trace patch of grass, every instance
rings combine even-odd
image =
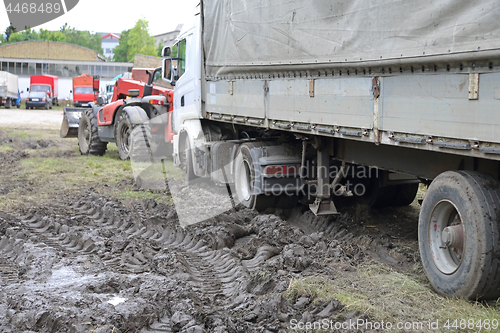
[[[115,194],[117,195],[115,196],[120,199],[138,199],[142,200],[147,199],[153,199],[157,201],[164,201],[171,202],[171,199],[165,200],[166,196],[164,194],[158,193],[154,193],[146,191],[140,191],[128,190],[123,192]]]
[[[51,140],[55,140],[59,141],[62,140],[77,143],[76,139],[64,139],[60,138],[59,130],[35,129],[26,129],[21,130],[16,128],[6,127],[0,127],[3,132],[4,136],[17,138],[21,140],[36,140],[40,139]]]
[[[1,145],[0,148],[0,152],[13,151],[15,150],[10,146],[8,145]]]
[[[9,136],[16,137],[22,140],[27,140],[32,137],[32,136],[25,131],[13,131],[8,133]]]
[[[439,321],[440,329],[442,331],[446,322],[452,323],[456,320],[474,320],[474,322],[497,319],[500,306],[494,302],[475,302],[462,299],[441,297],[434,292],[425,277],[408,275],[396,271],[380,264],[359,267],[357,274],[349,273],[342,274],[334,279],[322,275],[298,279],[292,279],[288,289],[283,296],[292,300],[302,296],[308,296],[315,302],[337,299],[345,306],[343,312],[356,310],[366,314],[375,321],[388,321],[394,324],[395,329],[398,322],[405,323],[409,322],[424,323],[423,328],[418,332],[437,331],[428,329],[428,323]]]

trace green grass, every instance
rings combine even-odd
[[[434,322],[439,319],[441,331],[445,330],[442,325],[448,320],[452,323],[456,320],[473,320],[477,323],[479,321],[498,319],[499,315],[500,305],[495,302],[477,302],[461,299],[443,297],[435,293],[425,277],[416,275],[401,273],[380,264],[374,264],[359,267],[357,273],[343,273],[333,278],[321,275],[291,280],[288,290],[284,292],[284,297],[293,301],[302,296],[309,296],[313,302],[324,302],[334,299],[339,300],[344,306],[343,313],[356,310],[368,315],[374,321],[389,321],[395,324],[399,322]],[[425,325],[423,331],[428,331]],[[458,329],[454,331],[462,331]]]
[[[139,167],[129,161],[124,161],[119,159],[117,148],[115,144],[109,144],[105,156],[81,156],[77,145],[72,145],[36,150],[30,150],[30,157],[19,160],[19,167],[14,176],[9,176],[9,181],[29,186],[22,186],[4,196],[0,196],[0,210],[6,210],[22,205],[33,203],[39,205],[52,202],[53,198],[68,192],[75,193],[84,188],[93,187],[100,188],[99,192],[103,195],[132,200],[153,199],[166,202],[171,202],[171,198],[167,196],[161,191],[154,191],[144,190],[136,191],[130,183],[139,170],[143,171],[141,176],[157,183],[164,187],[165,183],[162,164],[150,165],[146,168]],[[173,166],[171,161],[165,161],[165,168],[172,174],[182,174],[181,170]],[[26,137],[32,137],[33,133],[28,133],[21,131],[15,135]],[[1,146],[0,151],[13,149]],[[117,184],[124,180],[124,184]]]
[[[15,150],[10,146],[8,145],[1,145],[0,148],[0,152],[13,151]]]

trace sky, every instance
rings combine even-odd
[[[86,30],[92,32],[106,32],[119,33],[124,30],[132,28],[139,19],[145,17],[149,22],[150,35],[156,35],[175,30],[178,24],[190,24],[199,0],[143,0],[139,1],[113,0],[79,0],[78,4],[71,10],[65,14],[47,23],[34,27],[37,32],[41,28],[49,30],[59,30],[66,22],[71,27],[81,30]],[[5,6],[0,2],[0,33],[4,33],[5,29],[9,26],[9,20]],[[2,1],[7,4],[7,0]]]

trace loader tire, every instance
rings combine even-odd
[[[126,160],[130,158],[131,142],[131,137],[132,125],[129,118],[128,114],[124,111],[119,117],[116,124],[115,132],[116,144],[118,149],[119,159]]]
[[[78,133],[78,141],[80,153],[83,155],[96,155],[101,156],[105,154],[107,147],[107,142],[102,142],[98,134],[97,120],[93,113],[93,109],[86,109],[82,114],[79,124]]]
[[[136,125],[132,128],[131,133],[131,141],[130,154],[129,154],[131,162],[154,162],[153,155],[151,147],[152,139],[152,132],[150,126],[146,124],[141,125]]]

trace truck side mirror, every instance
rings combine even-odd
[[[26,91],[29,92],[29,88],[28,87]]]
[[[162,50],[162,57],[170,57],[171,53],[171,48],[169,46],[165,46]]]
[[[175,82],[172,77],[172,63],[171,59],[170,59],[166,58],[168,59],[163,59],[162,64],[162,80],[168,82],[173,86],[175,86]]]

